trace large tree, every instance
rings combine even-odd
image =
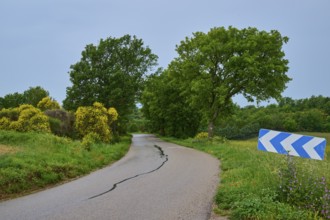
[[[236,94],[241,94],[249,101],[260,101],[272,98],[279,99],[283,90],[286,88],[286,84],[290,79],[286,74],[288,67],[288,60],[284,59],[285,54],[282,49],[283,44],[287,43],[288,39],[275,30],[268,32],[252,28],[239,29],[232,27],[226,28],[220,27],[211,29],[208,33],[196,32],[190,39],[188,37],[177,46],[176,50],[179,56],[173,60],[169,67],[170,74],[181,88],[183,93],[190,94],[190,101],[191,105],[198,107],[205,116],[208,122],[208,132],[210,137],[213,136],[214,125],[219,116],[226,114],[230,111],[232,104],[232,99]]]
[[[130,35],[126,35],[119,38],[114,38],[110,37],[105,40],[101,39],[98,45],[88,44],[82,54],[81,60],[75,64],[71,66],[70,77],[73,86],[67,88],[67,96],[63,103],[66,110],[75,110],[80,106],[89,106],[98,101],[105,105],[106,108],[112,107],[116,108],[121,118],[126,117],[134,106],[143,84],[145,74],[153,68],[157,63],[157,56],[153,54],[150,48],[145,46],[142,40]]]
[[[187,98],[181,91],[177,84],[169,79],[168,75],[168,71],[165,70],[164,72],[152,75],[148,79],[145,88],[143,92],[141,101],[143,106],[142,111],[147,119],[150,121],[150,129],[154,132],[160,133],[162,135],[178,137],[187,137],[195,135],[199,127],[199,123],[201,119],[200,114],[193,106],[189,106]]]
[[[23,93],[24,99],[24,103],[26,104],[30,104],[34,106],[35,107],[37,107],[38,103],[44,98],[49,96],[49,92],[41,87],[39,86],[35,86],[37,87],[31,87]]]

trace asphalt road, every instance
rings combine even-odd
[[[124,158],[112,165],[92,173],[86,176],[68,183],[43,191],[23,197],[0,203],[0,220],[6,220],[73,219],[140,220],[173,220],[177,219],[194,220],[205,220],[210,218],[212,200],[218,184],[219,164],[218,160],[204,153],[162,141],[151,135],[134,135],[131,149]]]

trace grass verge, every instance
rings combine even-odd
[[[25,194],[37,190],[87,174],[96,169],[110,164],[124,156],[128,150],[131,142],[131,137],[128,136],[122,137],[120,142],[115,144],[93,144],[87,151],[79,141],[73,141],[69,139],[55,136],[51,134],[29,133],[21,133],[10,131],[0,131],[0,200],[11,198]]]
[[[290,158],[286,156],[273,153],[262,152],[257,150],[257,138],[243,141],[229,141],[225,143],[218,143],[207,141],[197,141],[194,139],[181,140],[172,138],[164,138],[165,140],[206,152],[213,155],[221,160],[221,179],[215,199],[217,207],[217,213],[230,216],[231,219],[330,219],[329,206],[330,196],[328,190],[330,185],[323,180],[330,180],[330,163],[329,159],[330,151],[329,146],[327,146],[327,155],[325,160],[321,161],[299,158],[298,157]],[[330,141],[330,134],[314,133],[307,134],[326,138]],[[325,196],[329,198],[322,198]]]

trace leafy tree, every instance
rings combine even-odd
[[[142,111],[146,118],[150,120],[150,126],[153,132],[157,132],[163,135],[167,135],[171,136],[180,137],[194,136],[198,130],[200,121],[201,119],[199,111],[187,103],[187,97],[183,94],[178,86],[174,82],[169,79],[166,69],[162,74],[150,76],[147,82],[141,99],[143,106]]]
[[[129,35],[118,38],[114,38],[110,37],[105,40],[101,39],[98,45],[88,44],[82,54],[81,60],[75,64],[71,66],[70,77],[73,86],[67,88],[67,96],[63,103],[66,110],[75,110],[80,106],[86,106],[91,105],[96,101],[103,103],[107,108],[114,107],[118,112],[122,120],[130,113],[134,105],[143,85],[145,74],[153,68],[157,63],[157,56],[153,54],[149,48],[144,46],[143,41]]]
[[[43,87],[37,86],[35,87],[31,87],[23,93],[24,99],[24,104],[29,104],[35,106],[33,107],[37,107],[38,103],[44,98],[48,96],[49,96],[49,92],[42,88]]]
[[[296,121],[293,117],[289,117],[285,118],[285,119],[283,123],[284,129],[284,130],[294,132],[292,131],[297,131],[298,127],[298,125]]]
[[[326,116],[322,110],[318,109],[310,109],[308,110],[297,113],[297,119],[299,126],[302,131],[316,131],[320,132],[324,131],[325,124],[326,120]]]
[[[3,97],[0,104],[0,109],[3,108],[13,108],[18,107],[23,104],[25,103],[23,94],[16,92],[17,93],[8,94]]]
[[[35,86],[37,87],[31,87],[27,90],[22,93],[15,92],[15,93],[5,95],[3,98],[0,98],[0,109],[3,108],[14,108],[18,107],[23,104],[29,104],[35,106],[33,107],[37,107],[37,104],[45,97],[49,96],[49,92],[39,86]]]
[[[127,126],[127,131],[131,132],[145,132],[146,130],[145,131],[146,120],[140,108],[139,109],[136,105],[133,111],[129,116],[129,120]]]
[[[207,33],[197,32],[190,38],[187,37],[176,49],[179,56],[170,64],[169,69],[172,78],[177,81],[181,88],[185,93],[190,95],[190,104],[201,110],[208,122],[208,132],[209,136],[213,136],[215,122],[220,115],[224,116],[229,113],[233,106],[232,101],[233,96],[241,94],[249,101],[259,101],[271,98],[280,99],[282,91],[286,88],[286,84],[290,79],[286,74],[288,67],[288,60],[284,59],[285,54],[282,50],[282,45],[288,41],[288,37],[282,37],[278,31],[274,30],[268,32],[264,31],[260,31],[255,28],[246,28],[241,30],[231,27],[227,28],[221,27],[212,29]]]

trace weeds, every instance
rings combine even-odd
[[[286,162],[286,166],[281,167],[279,171],[279,175],[280,183],[278,191],[280,201],[288,203],[303,210],[309,210],[327,219],[330,219],[330,194],[329,189],[326,182],[326,177],[322,176],[322,177],[317,176],[313,170],[303,168],[298,166],[293,157],[288,155]]]

